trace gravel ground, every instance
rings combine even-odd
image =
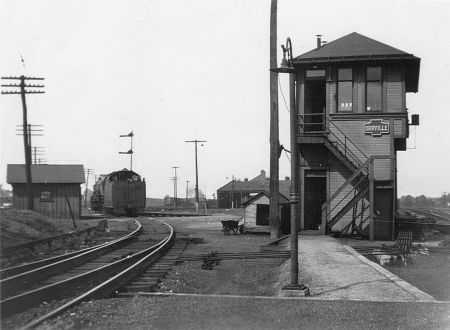
[[[280,271],[279,267],[286,259],[279,258],[273,259],[265,258],[263,259],[233,260],[223,260],[211,270],[205,270],[201,268],[202,262],[184,262],[175,266],[165,279],[160,283],[160,291],[167,292],[221,294],[252,295],[265,295],[272,296],[276,294],[276,286]],[[182,255],[192,255],[207,254],[211,252],[239,252],[260,251],[260,246],[269,242],[269,235],[223,235],[221,220],[229,219],[236,216],[220,214],[219,215],[187,218],[168,218],[164,220],[174,225],[178,237],[194,239],[198,244],[190,243]]]
[[[450,304],[373,302],[357,301],[326,301],[318,300],[242,297],[172,296],[168,297],[136,297],[132,299],[108,299],[84,303],[47,324],[42,325],[39,329],[175,329],[324,329],[450,329],[449,313]]]

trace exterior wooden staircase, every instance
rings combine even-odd
[[[369,177],[371,158],[358,148],[354,142],[347,136],[342,131],[335,123],[329,120],[329,129],[323,137],[325,147],[353,173],[327,200],[322,206],[322,219],[325,220],[327,233],[333,232],[341,234],[356,234],[362,236],[368,236],[368,224],[370,207],[369,196]]]

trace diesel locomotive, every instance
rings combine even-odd
[[[146,198],[146,186],[145,179],[133,171],[127,169],[123,169],[106,175],[101,175],[98,179],[93,188],[93,193],[91,197],[91,209],[97,211],[102,211],[108,214],[119,215],[136,216],[139,212],[144,210]]]

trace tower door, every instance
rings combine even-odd
[[[322,205],[326,200],[326,176],[305,176],[304,197],[304,229],[311,230],[318,230],[322,222],[321,215],[322,211],[321,210]]]
[[[305,79],[305,91],[304,118],[304,131],[307,132],[325,131],[326,95],[326,86],[324,77],[317,77],[313,79]]]

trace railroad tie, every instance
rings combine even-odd
[[[169,273],[181,254],[185,249],[188,243],[187,241],[175,240],[174,246],[163,256],[157,261],[146,269],[142,274],[128,284],[124,286],[116,296],[119,297],[129,297],[138,292],[152,292],[157,291],[158,285],[165,276]]]

